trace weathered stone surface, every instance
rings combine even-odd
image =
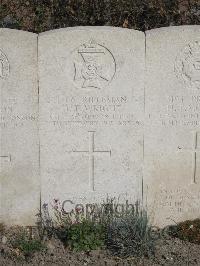
[[[39,36],[39,54],[40,106],[40,132],[41,154],[42,198],[42,202],[50,203],[55,199],[89,203],[93,201],[105,200],[107,196],[123,196],[136,199],[141,198],[142,188],[143,139],[144,91],[144,74],[145,40],[144,34],[137,31],[104,27],[81,27],[79,28],[65,29],[44,33]]]
[[[0,29],[0,118],[0,188],[0,221],[9,224],[16,224],[27,225],[32,224],[39,207],[40,192],[39,169],[39,165],[38,128],[37,124],[38,110],[38,95],[37,72],[37,35],[31,33],[14,30]]]
[[[183,27],[174,27],[152,30],[146,33],[147,37],[146,42],[146,63],[147,67],[146,74],[145,106],[146,116],[145,121],[146,125],[145,134],[145,187],[148,192],[147,199],[151,208],[153,217],[155,222],[160,225],[167,224],[190,218],[197,218],[200,214],[200,26],[185,26]]]
[[[39,44],[37,52],[37,35],[20,31],[0,29],[0,111],[1,115],[0,130],[0,158],[1,220],[9,224],[33,224],[40,205],[40,189],[43,203],[51,204],[55,198],[61,201],[71,200],[75,203],[88,203],[105,200],[107,196],[130,200],[143,199],[148,206],[153,222],[160,226],[199,216],[200,210],[200,42],[200,26],[185,26],[158,29],[146,32],[146,72],[145,68],[145,34],[138,31],[106,27],[82,27],[57,30],[39,34]],[[38,126],[38,107],[41,121]],[[72,203],[68,202],[71,208]]]

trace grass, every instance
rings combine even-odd
[[[153,238],[153,234],[152,227],[150,226],[148,217],[147,213],[144,209],[140,209],[138,212],[130,213],[126,213],[120,218],[114,219],[108,224],[107,231],[107,248],[111,251],[113,255],[116,255],[122,257],[130,257],[128,256],[142,257],[146,256],[147,257],[154,255],[155,246],[155,242]]]

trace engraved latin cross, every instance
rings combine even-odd
[[[89,131],[89,146],[88,150],[76,151],[72,151],[75,153],[82,153],[87,155],[89,160],[88,159],[89,165],[89,185],[92,191],[95,191],[95,156],[97,155],[101,155],[106,154],[110,156],[111,158],[111,150],[107,151],[108,150],[95,150],[95,142],[94,138],[95,134],[95,131]]]
[[[190,152],[192,155],[192,160],[193,164],[192,169],[192,184],[197,184],[197,154],[200,154],[200,149],[198,145],[198,132],[194,132],[194,134],[193,147],[190,149],[184,149],[184,151]],[[177,148],[181,149],[180,147]]]

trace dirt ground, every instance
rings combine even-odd
[[[16,28],[33,32],[41,32],[52,29],[64,27],[84,25],[99,26],[114,26],[137,29],[143,31],[164,26],[190,24],[200,24],[200,0],[30,0],[0,0],[0,27]]]
[[[156,243],[156,248],[155,255],[150,258],[134,258],[122,259],[118,257],[114,257],[105,250],[93,251],[87,253],[73,252],[65,248],[59,240],[55,238],[44,240],[45,248],[43,251],[37,252],[31,256],[23,256],[18,248],[13,248],[12,241],[14,239],[21,229],[17,228],[12,229],[8,228],[0,235],[0,266],[17,265],[67,265],[72,266],[78,265],[82,266],[93,265],[112,266],[116,265],[120,266],[137,265],[151,266],[156,265],[171,265],[175,266],[178,265],[182,266],[191,265],[200,265],[200,245],[192,244],[188,242],[184,242],[176,238],[164,237],[166,238],[159,238]]]

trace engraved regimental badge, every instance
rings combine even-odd
[[[195,41],[195,42],[188,44],[181,52],[176,59],[175,66],[175,71],[177,76],[184,84],[187,88],[192,89],[200,89],[200,41]]]
[[[82,89],[101,89],[107,86],[113,79],[115,75],[116,69],[116,64],[115,59],[112,53],[107,48],[102,45],[98,44],[93,40],[90,40],[89,42],[82,45],[77,49],[73,52],[74,66],[74,82],[76,87]]]
[[[0,78],[2,79],[6,79],[9,75],[10,66],[9,68],[9,62],[6,56],[3,52],[4,51],[0,50]]]

